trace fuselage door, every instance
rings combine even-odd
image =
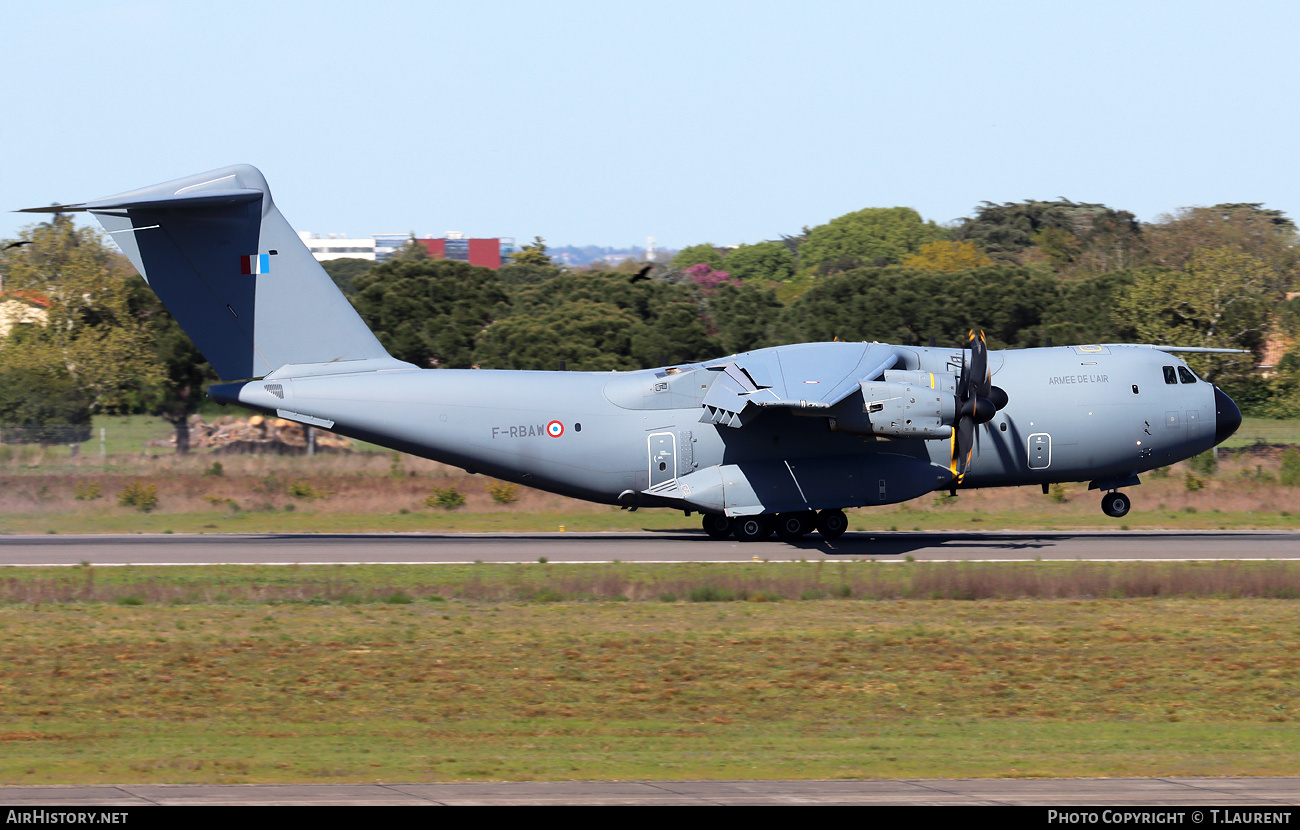
[[[1030,435],[1028,439],[1028,468],[1033,469],[1045,469],[1049,467],[1051,462],[1051,436],[1046,433],[1036,433]]]
[[[649,486],[652,488],[658,485],[675,479],[677,474],[676,461],[676,442],[674,433],[656,433],[648,436],[649,473]]]

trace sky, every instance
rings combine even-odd
[[[84,201],[235,163],[252,163],[265,173],[281,211],[296,229],[321,233],[507,236],[559,245],[640,245],[741,244],[779,238],[863,207],[909,206],[941,224],[970,215],[981,203],[1060,198],[1108,204],[1148,221],[1184,206],[1256,201],[1300,219],[1297,159],[1300,4],[1292,2],[968,2],[784,2],[502,0],[342,3],[226,0],[208,5],[130,0],[43,3],[9,2],[0,23],[0,238],[12,238],[33,218],[7,211],[57,202]]]

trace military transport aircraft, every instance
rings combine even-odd
[[[1222,442],[1239,427],[1241,413],[1226,394],[1196,376],[1168,347],[1106,344],[989,352],[982,335],[972,334],[965,348],[912,347],[872,342],[810,343],[763,349],[704,362],[617,373],[421,369],[391,357],[282,217],[260,171],[239,164],[82,204],[30,209],[34,212],[89,211],[104,226],[225,382],[207,390],[212,398],[543,490],[628,508],[665,507],[700,513],[708,536],[755,542],[773,534],[790,541],[813,531],[834,540],[848,527],[843,508],[895,504],[938,490],[1083,481],[1103,492],[1102,510],[1113,518],[1127,514],[1131,500],[1119,488],[1139,485],[1139,473],[1191,457]]]

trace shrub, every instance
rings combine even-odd
[[[409,604],[413,602],[413,597],[408,593],[400,589],[389,594],[383,598],[383,602],[387,604]]]
[[[493,501],[497,504],[502,505],[508,505],[514,502],[518,499],[518,485],[511,483],[492,480],[487,483],[486,488]]]
[[[224,477],[224,469],[223,464],[219,461],[214,461],[211,466],[203,473],[206,476]]]
[[[1212,476],[1217,472],[1218,464],[1217,459],[1213,450],[1209,450],[1195,456],[1188,460],[1188,465],[1191,470],[1204,477],[1208,477]]]
[[[333,494],[331,492],[322,490],[315,487],[307,481],[300,479],[292,482],[288,485],[287,492],[291,497],[310,500],[325,498]]]
[[[1279,475],[1280,483],[1285,486],[1292,487],[1300,486],[1300,450],[1291,448],[1281,454],[1281,467]]]
[[[1197,491],[1203,489],[1207,480],[1189,469],[1184,476],[1184,486],[1187,491]]]
[[[736,597],[735,592],[728,589],[706,584],[692,588],[689,593],[690,602],[727,602],[734,601]]]
[[[141,512],[149,512],[156,508],[158,504],[157,486],[151,483],[147,484],[139,482],[133,482],[125,487],[118,495],[118,504],[125,507],[133,507]]]
[[[1049,489],[1049,499],[1055,503],[1067,503],[1067,496],[1064,484],[1058,482],[1051,485]]]
[[[100,484],[93,482],[78,482],[74,487],[74,496],[75,500],[96,500],[102,497],[102,490]]]
[[[460,508],[465,504],[465,496],[457,491],[453,486],[448,488],[434,488],[424,502],[425,506],[430,508],[439,507],[448,511]]]

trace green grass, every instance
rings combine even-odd
[[[1237,432],[1220,446],[1228,448],[1248,446],[1259,443],[1272,444],[1300,444],[1300,420],[1294,419],[1281,420],[1246,417]]]
[[[112,533],[338,533],[411,532],[631,532],[644,530],[694,532],[701,530],[699,516],[685,517],[678,511],[649,509],[633,513],[625,511],[450,512],[442,510],[401,514],[353,514],[306,507],[287,512],[279,510],[210,511],[190,513],[139,512],[112,504],[94,512],[53,516],[41,514],[0,514],[0,535]],[[1058,514],[1013,509],[1000,511],[947,509],[941,512],[850,510],[850,532],[915,532],[950,531],[993,532],[1001,530],[1181,530],[1300,529],[1300,511],[1181,512],[1177,510],[1135,510],[1122,520],[1109,519],[1100,513]]]
[[[0,606],[0,782],[27,784],[739,778],[1295,775],[1300,772],[1295,604],[1285,600],[1152,599],[925,601],[634,602],[469,600],[384,601],[272,604],[246,598],[159,605],[141,588],[140,605],[51,601]],[[436,570],[300,569],[297,579],[337,572],[379,591]],[[214,569],[205,577],[188,568],[191,586],[249,590],[274,569]],[[451,579],[467,588],[477,572],[519,576],[524,569],[478,565]],[[914,566],[863,565],[848,569],[902,572]],[[529,574],[556,574],[557,565],[534,565]],[[97,582],[125,569],[93,569]],[[755,574],[772,566],[741,565]]]

